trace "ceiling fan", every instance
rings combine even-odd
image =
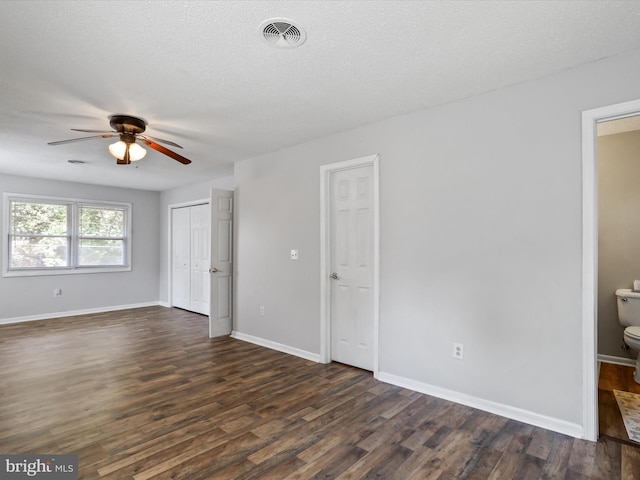
[[[47,143],[50,145],[57,145],[99,138],[108,138],[117,136],[121,139],[117,142],[109,145],[109,151],[117,160],[117,164],[122,165],[127,165],[134,161],[142,159],[146,154],[146,150],[139,145],[137,141],[186,165],[192,163],[190,160],[167,148],[158,143],[162,143],[179,148],[184,148],[173,142],[149,136],[150,135],[142,135],[146,128],[147,122],[140,118],[132,116],[120,114],[109,115],[110,125],[114,130],[110,131],[79,129],[70,129],[76,131],[90,133],[98,133],[98,135],[51,142]]]

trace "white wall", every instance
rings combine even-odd
[[[582,420],[582,272],[581,111],[640,97],[640,52],[636,51],[458,102],[394,118],[235,164],[237,228],[235,331],[319,354],[319,261],[319,165],[380,153],[381,222],[380,373],[441,389],[570,425],[579,431]],[[465,349],[464,361],[452,359],[452,342],[463,342]],[[287,251],[299,248],[300,261],[290,262]],[[258,316],[259,305],[265,305],[265,317]]]
[[[226,190],[233,190],[233,176],[227,176],[196,184],[165,191],[160,194],[160,209],[161,215],[159,232],[160,250],[162,253],[159,260],[159,288],[158,293],[160,301],[163,305],[168,305],[169,299],[169,232],[169,211],[170,205],[192,202],[204,199],[209,199],[210,195],[210,190],[214,188]]]
[[[97,310],[153,303],[157,303],[159,243],[158,235],[160,218],[159,211],[160,194],[156,192],[116,188],[5,175],[0,175],[0,192],[6,192],[96,200],[128,202],[132,203],[132,224],[133,234],[132,257],[132,271],[112,273],[89,273],[85,274],[0,278],[0,323],[15,320],[54,316],[58,314]],[[62,296],[55,298],[53,294],[55,288],[62,288]],[[0,234],[5,235],[4,225],[0,225]],[[3,251],[1,262],[6,262]],[[0,199],[2,211],[6,208]]]

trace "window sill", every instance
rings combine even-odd
[[[75,267],[52,269],[43,269],[15,270],[3,271],[2,277],[17,277],[40,276],[68,275],[79,274],[110,273],[123,272],[127,272],[132,270],[131,266],[119,266],[115,267]]]

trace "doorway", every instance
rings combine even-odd
[[[182,203],[169,205],[169,305],[209,316],[209,338],[231,334],[233,319],[232,305],[233,265],[233,191],[216,189],[211,189],[209,198]],[[192,298],[192,285],[196,285],[195,302]],[[192,262],[192,251],[195,251],[197,262]],[[191,234],[194,227],[197,231],[195,235]],[[196,274],[191,273],[195,268]],[[192,281],[195,274],[196,280]]]
[[[583,231],[583,264],[582,273],[583,283],[582,302],[583,336],[583,438],[593,441],[598,439],[598,391],[597,322],[598,244],[598,213],[597,202],[598,196],[597,161],[597,131],[596,124],[600,122],[637,115],[640,113],[640,99],[590,110],[582,112],[582,143]]]
[[[640,218],[637,213],[640,202],[638,183],[640,176],[640,163],[637,158],[640,151],[640,115],[597,122],[597,131],[598,227],[597,321],[599,374],[598,383],[598,434],[627,443],[630,439],[624,425],[617,399],[619,392],[640,393],[640,385],[633,380],[637,351],[628,349],[623,340],[623,328],[619,323],[616,293],[618,289],[631,289],[640,269],[640,259],[637,254],[637,244],[640,239]]]
[[[358,159],[327,165],[321,167],[321,332],[320,358],[324,364],[334,360],[371,371],[377,376],[378,369],[379,291],[379,207],[378,154]]]

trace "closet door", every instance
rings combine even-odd
[[[209,315],[210,279],[210,275],[209,271],[210,265],[210,209],[208,204],[191,206],[190,209],[190,219],[191,223],[190,227],[191,243],[190,261],[191,267],[190,276],[191,280],[190,297],[190,310],[205,315]]]
[[[209,315],[210,281],[210,209],[208,204],[172,208],[172,305],[181,308],[205,315]]]
[[[179,308],[190,309],[191,305],[191,255],[190,250],[191,236],[190,217],[191,215],[189,207],[172,209],[172,305]]]

